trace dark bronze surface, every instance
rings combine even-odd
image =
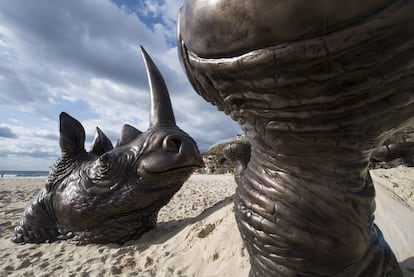
[[[84,150],[85,132],[80,122],[63,112],[60,116],[60,144],[62,155],[50,172],[46,187],[40,191],[29,204],[23,214],[19,224],[15,229],[13,241],[17,243],[32,242],[40,243],[68,239],[80,244],[93,243],[120,243],[140,237],[143,233],[155,227],[158,213],[161,207],[165,205],[180,188],[196,167],[200,167],[202,163],[199,151],[193,139],[176,126],[175,120],[166,86],[160,73],[148,54],[142,49],[150,84],[151,104],[150,128],[143,133],[131,126],[125,124],[115,149],[101,130],[98,127],[90,152]]]
[[[310,1],[296,0],[260,0],[230,1],[202,0],[200,1],[186,1],[182,9],[179,21],[181,35],[187,47],[202,57],[230,57],[253,50],[291,41],[300,40],[328,33],[355,23],[384,8],[394,1],[390,0],[314,0]]]
[[[371,154],[371,159],[374,161],[379,161],[388,162],[398,158],[402,159],[406,164],[412,164],[414,155],[414,142],[410,142],[401,142],[383,146],[376,148]]]
[[[239,122],[251,144],[250,155],[246,153],[246,146],[232,146],[224,152],[230,159],[239,160],[236,176],[238,186],[235,199],[237,224],[250,256],[251,276],[402,276],[397,261],[374,222],[375,190],[367,170],[371,152],[394,133],[414,122],[414,1],[265,1],[187,0],[182,8],[179,16],[178,41],[180,58],[191,83],[200,95]]]

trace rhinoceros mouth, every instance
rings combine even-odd
[[[165,159],[166,155],[163,152],[162,154],[164,164],[159,163],[158,159],[151,159],[142,163],[142,167],[146,172],[154,174],[162,174],[168,172],[172,172],[184,170],[193,170],[197,168],[201,168],[203,165],[201,158],[195,159],[187,160],[189,156],[176,154],[169,159]]]
[[[178,186],[176,184],[183,184],[191,175],[195,168],[199,166],[184,166],[182,167],[178,167],[172,168],[162,172],[143,172],[139,177],[137,181],[140,185],[142,190],[149,191],[160,191],[160,189],[167,189]]]
[[[201,168],[201,165],[195,164],[193,165],[188,165],[173,167],[169,168],[162,172],[158,172],[159,173],[168,173],[177,172],[192,171],[198,168]],[[156,173],[158,173],[157,172],[153,172]]]

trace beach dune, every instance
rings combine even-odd
[[[235,222],[232,196],[236,186],[232,175],[206,175],[194,174],[168,204],[160,211],[157,227],[137,240],[128,242],[123,245],[114,244],[77,246],[66,241],[51,243],[17,245],[11,242],[11,235],[27,203],[44,183],[45,179],[1,179],[0,184],[0,276],[234,276],[247,277],[250,268],[247,251],[244,247]],[[373,171],[372,175],[377,187],[377,202],[376,221],[395,253],[406,276],[414,276],[414,210],[409,205],[409,198],[405,199],[394,192],[395,184],[404,183],[405,191],[414,188],[414,169],[398,168],[394,169]]]

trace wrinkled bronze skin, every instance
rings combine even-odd
[[[200,95],[236,120],[245,132],[251,144],[251,150],[245,145],[236,145],[226,149],[224,154],[240,163],[235,175],[238,186],[235,199],[237,224],[250,256],[251,276],[402,276],[397,261],[374,222],[375,190],[367,170],[371,152],[394,133],[413,122],[414,112],[414,1],[367,1],[323,0],[311,1],[229,0],[207,1],[187,0],[179,14],[178,41],[180,58],[191,83]]]
[[[117,144],[114,149],[112,143],[98,127],[90,152],[84,150],[85,132],[80,122],[65,113],[60,114],[60,144],[62,155],[51,170],[45,188],[41,189],[26,208],[12,238],[15,243],[33,243],[52,242],[58,240],[70,240],[76,244],[99,243],[123,243],[129,240],[139,238],[142,234],[155,227],[159,210],[170,200],[192,173],[195,168],[202,165],[201,157],[195,141],[176,125],[167,89],[160,73],[144,49],[143,54],[150,82],[151,94],[151,124],[149,129],[143,133],[131,126],[125,124]]]
[[[377,148],[372,152],[370,157],[372,162],[389,162],[397,158],[401,159],[406,166],[414,166],[413,161],[414,163],[414,142],[408,141],[400,142],[387,145]]]

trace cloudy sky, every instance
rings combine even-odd
[[[196,140],[201,150],[205,150],[216,141],[232,137],[241,132],[236,124],[196,94],[189,83],[178,61],[175,37],[176,15],[184,0],[112,0],[81,0],[77,1],[55,0],[21,0],[17,1],[0,1],[0,170],[48,170],[60,154],[58,143],[58,113],[65,111],[82,122],[87,136],[85,148],[89,149],[97,125],[115,143],[122,125],[127,123],[143,130],[148,129],[149,107],[148,85],[144,65],[137,46],[143,45],[157,64],[163,74],[169,89],[178,125]]]

